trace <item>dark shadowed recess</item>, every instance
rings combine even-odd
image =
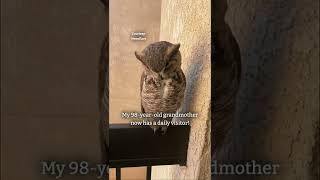
[[[27,180],[38,180],[55,179],[48,175],[42,175],[40,161],[53,160],[66,163],[72,161],[88,161],[92,166],[101,162],[101,141],[99,137],[99,123],[101,119],[98,103],[99,96],[97,92],[98,82],[98,68],[102,53],[100,51],[103,41],[106,36],[106,18],[104,6],[99,0],[70,0],[66,1],[54,0],[47,1],[39,0],[1,0],[1,7],[1,179],[8,180],[22,179]],[[69,180],[96,179],[92,174],[77,176],[66,175],[61,178]]]
[[[231,131],[232,131],[234,118],[236,96],[239,88],[241,73],[241,63],[240,50],[237,42],[233,35],[229,25],[225,21],[225,15],[228,7],[226,0],[219,0],[212,3],[214,9],[212,21],[213,27],[212,35],[213,39],[213,44],[212,49],[213,54],[212,61],[212,70],[213,74],[212,83],[212,100],[213,108],[211,117],[213,118],[212,121],[212,159],[216,159],[216,153],[228,142]]]

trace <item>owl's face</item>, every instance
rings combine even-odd
[[[173,44],[165,41],[161,41],[159,42],[153,43],[147,46],[141,53],[135,52],[135,55],[138,60],[140,60],[146,70],[159,74],[165,75],[170,73],[176,71],[176,69],[181,67],[181,54],[179,50],[180,44]]]

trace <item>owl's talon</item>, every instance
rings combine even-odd
[[[162,130],[161,133],[161,135],[165,135],[166,134],[166,130]]]
[[[166,129],[165,129],[161,127],[156,127],[158,128],[153,128],[154,134],[155,135],[162,136],[166,134]]]
[[[156,134],[157,130],[157,128],[153,128],[154,134]]]

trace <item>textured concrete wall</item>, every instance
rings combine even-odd
[[[105,34],[105,15],[103,7],[100,1],[53,1],[31,0],[27,2],[22,0],[2,0],[1,5],[1,179],[10,180],[22,179],[27,180],[50,179],[54,178],[40,175],[40,160],[49,160],[67,161],[76,160],[87,160],[94,164],[100,162],[99,121],[98,96],[97,90],[98,84],[98,65],[101,47]],[[66,176],[62,179],[94,179],[90,175],[81,177],[77,176]]]
[[[281,165],[279,175],[271,179],[293,180],[312,179],[313,160],[319,150],[315,143],[316,135],[319,131],[319,25],[319,1],[309,0],[304,1],[296,0],[249,0],[245,1],[229,0],[229,9],[227,13],[226,20],[230,26],[240,46],[242,63],[242,76],[240,92],[238,99],[236,124],[233,137],[233,142],[226,148],[223,157],[227,159],[255,159],[272,161]],[[242,177],[246,179],[267,179],[271,177],[263,177]]]
[[[187,83],[186,95],[184,101],[181,111],[199,112],[198,118],[192,119],[188,154],[187,166],[167,166],[153,167],[152,178],[155,180],[173,180],[190,179],[194,180],[199,179],[210,179],[210,114],[210,108],[211,84],[210,80],[211,76],[210,68],[211,38],[210,9],[210,0],[204,0],[195,1],[189,0],[175,1],[169,0],[162,0],[161,19],[160,40],[165,40],[174,43],[181,43],[180,49],[182,56],[182,69],[186,75]]]

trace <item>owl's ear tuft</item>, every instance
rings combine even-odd
[[[180,43],[176,44],[174,44],[168,48],[166,54],[167,58],[170,58],[178,52],[180,47]]]
[[[134,52],[136,57],[138,60],[142,61],[142,55],[140,54],[136,51]]]
[[[140,52],[135,51],[135,55],[136,57],[143,65],[147,67],[143,59],[144,55],[143,57],[143,54],[139,53]]]

